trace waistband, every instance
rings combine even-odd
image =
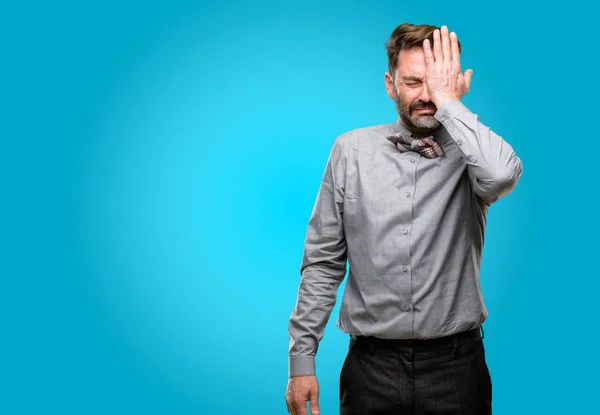
[[[391,349],[410,348],[434,349],[443,348],[451,348],[455,347],[457,343],[461,343],[467,341],[477,341],[484,338],[483,327],[480,327],[463,332],[457,333],[453,335],[429,339],[383,339],[371,336],[351,336],[356,344],[369,345],[377,346],[379,348]]]

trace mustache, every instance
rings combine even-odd
[[[410,109],[410,111],[417,109],[430,109],[435,110],[437,109],[435,105],[432,102],[426,103],[422,101],[419,101],[412,103],[409,109]]]

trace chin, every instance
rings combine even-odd
[[[421,116],[417,117],[414,117],[410,120],[413,125],[419,129],[433,131],[439,128],[441,124],[435,117],[431,116]]]

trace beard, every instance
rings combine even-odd
[[[400,96],[397,89],[394,87],[395,97],[394,99],[397,111],[402,122],[407,129],[419,134],[428,134],[440,128],[442,124],[432,115],[421,115],[413,116],[411,115],[413,110],[421,108],[430,108],[434,110],[438,110],[432,102],[414,101],[410,103],[405,102]]]

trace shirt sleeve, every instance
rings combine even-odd
[[[444,126],[463,153],[463,157],[467,164],[467,170],[475,193],[489,205],[508,194],[514,189],[522,174],[522,162],[516,155],[512,147],[501,137],[496,134],[488,127],[481,123],[478,116],[470,111],[463,103],[457,100],[451,100],[443,103],[438,109],[435,116]]]
[[[315,358],[319,343],[324,334],[324,330],[336,301],[337,290],[346,273],[347,250],[343,226],[343,207],[345,172],[346,161],[338,137],[331,151],[308,225],[304,246],[303,260],[300,269],[301,278],[296,303],[289,320],[288,331],[290,339],[289,350],[289,376],[316,375]]]

